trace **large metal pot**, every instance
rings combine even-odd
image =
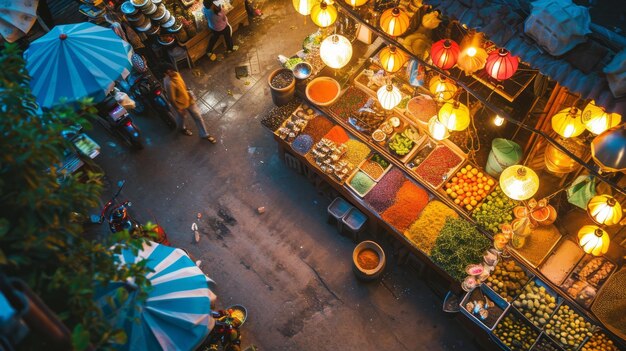
[[[151,4],[147,6],[140,9],[146,15],[150,15],[156,12],[157,8],[157,6],[153,3],[149,3]]]
[[[152,1],[150,0],[131,0],[131,3],[136,7],[141,9],[148,6],[152,4]]]

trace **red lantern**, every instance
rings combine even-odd
[[[459,45],[455,42],[449,39],[443,39],[436,42],[432,45],[430,53],[433,64],[441,69],[446,70],[452,68],[456,64],[459,54],[460,50]]]
[[[516,71],[518,67],[519,62],[519,58],[516,56],[512,56],[508,50],[502,48],[498,50],[491,52],[488,57],[485,67],[487,74],[494,78],[498,80],[505,80],[513,76]]]

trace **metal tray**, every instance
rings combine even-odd
[[[507,312],[510,307],[510,303],[509,303],[501,297],[485,284],[481,284],[470,292],[466,293],[460,303],[460,309],[462,313],[475,323],[488,332],[492,331],[502,318]],[[494,324],[490,327],[487,325],[473,313],[467,310],[466,305],[470,300],[472,295],[476,289],[480,289],[483,295],[493,301],[495,305],[502,309],[502,312],[494,322]]]
[[[464,211],[464,212],[469,214],[481,204],[485,201],[486,197],[493,192],[498,185],[498,180],[487,174],[485,170],[472,163],[468,161],[464,161],[451,172],[448,173],[449,175],[447,180],[445,181],[437,188],[442,195],[447,197],[453,201],[453,199],[445,192],[444,185],[450,182],[452,177],[461,169],[469,165],[479,170],[489,179],[493,180],[494,184],[489,191],[482,195],[482,199],[474,206],[472,210],[468,210],[465,206],[461,204],[456,205]],[[455,150],[451,149],[453,151]]]

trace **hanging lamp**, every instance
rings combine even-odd
[[[599,256],[606,253],[608,250],[610,239],[608,233],[602,229],[597,226],[593,225],[585,225],[578,231],[579,244],[583,249],[586,253],[591,254],[595,256]]]
[[[391,110],[399,104],[402,99],[402,96],[398,88],[390,83],[386,85],[379,88],[377,92],[377,96],[380,103],[383,108],[387,110]]]
[[[332,5],[327,4],[326,1],[321,1],[323,2],[314,5],[311,10],[311,18],[314,24],[315,24],[319,27],[324,28],[328,27],[336,21],[337,17],[337,9]]]
[[[294,7],[297,12],[304,16],[307,16],[311,14],[311,10],[314,5],[319,1],[316,0],[292,0],[292,3]]]
[[[453,67],[457,62],[460,50],[459,45],[455,41],[448,39],[443,39],[434,43],[431,47],[430,55],[432,60],[433,64],[443,70],[447,70]]]
[[[438,118],[437,116],[433,116],[428,122],[428,126],[429,134],[436,140],[443,140],[449,137],[449,132],[445,125],[439,122]]]
[[[470,122],[470,115],[469,110],[467,106],[457,101],[452,102],[448,102],[444,103],[438,113],[438,119],[440,123],[444,125],[448,129],[454,131],[460,131],[464,130],[469,126]]]
[[[501,48],[490,53],[486,60],[485,69],[487,74],[493,78],[497,80],[505,80],[513,76],[518,69],[519,59],[517,56],[512,56],[508,50]]]
[[[525,166],[519,165],[514,165],[505,169],[500,176],[500,186],[505,195],[511,199],[520,201],[529,199],[537,192],[539,185],[539,179],[536,173],[531,169]]]
[[[393,7],[395,8],[388,9],[383,12],[380,18],[380,26],[383,31],[387,34],[393,37],[396,37],[401,35],[408,29],[410,21],[409,17],[405,11],[397,7]]]
[[[615,198],[609,195],[599,195],[594,197],[587,203],[587,212],[593,221],[600,225],[612,226],[619,223],[623,214],[621,206],[616,200]]]
[[[603,107],[596,105],[594,100],[591,100],[584,109],[582,113],[582,121],[588,131],[596,135],[602,134],[605,131],[618,125],[623,117],[619,114],[615,113],[607,113]]]
[[[452,99],[455,94],[457,90],[456,86],[453,82],[442,75],[432,77],[429,83],[429,90],[433,95],[435,100],[439,102],[444,102]]]
[[[333,34],[322,41],[320,48],[320,56],[323,62],[328,66],[335,69],[339,69],[345,66],[350,60],[352,56],[352,45],[348,39],[341,35]]]
[[[401,69],[404,64],[407,60],[407,56],[403,52],[393,45],[389,45],[380,51],[379,56],[380,62],[384,70],[390,73],[394,73]]]
[[[575,107],[570,107],[572,108],[567,108],[560,111],[552,117],[551,122],[552,127],[554,131],[560,135],[565,138],[575,137],[581,134],[585,130],[585,126],[582,122],[581,113],[579,109]]]
[[[367,0],[345,0],[345,2],[349,5],[350,5],[354,8],[361,6],[367,3],[369,1]]]

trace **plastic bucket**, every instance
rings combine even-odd
[[[503,138],[495,138],[492,142],[492,148],[489,154],[485,169],[488,174],[494,177],[498,177],[502,172],[502,171],[508,167],[520,163],[522,156],[522,149],[517,143]]]
[[[290,102],[294,98],[295,88],[295,78],[292,71],[286,68],[282,68],[274,71],[268,76],[268,84],[270,88],[273,103],[277,106],[283,106]],[[291,83],[287,87],[281,88],[277,88],[272,86],[272,80],[277,74],[282,72],[288,72],[289,75],[291,75],[292,79]]]

